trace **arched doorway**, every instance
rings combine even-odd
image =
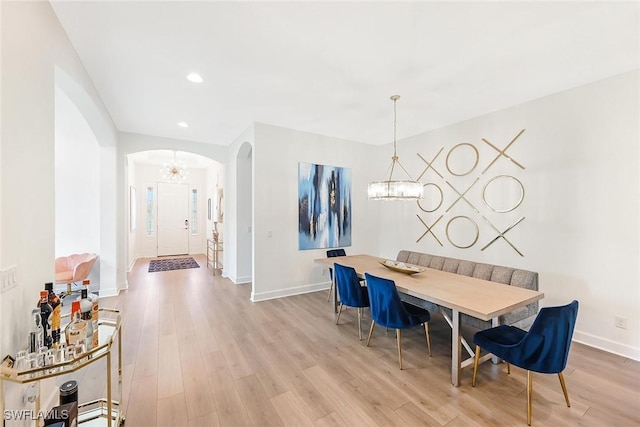
[[[126,158],[126,183],[129,195],[126,208],[127,263],[130,269],[136,259],[167,255],[165,244],[166,236],[162,220],[168,216],[165,210],[175,204],[173,200],[163,204],[167,189],[180,187],[180,194],[184,194],[184,217],[181,221],[180,228],[185,230],[184,236],[186,240],[179,253],[201,254],[206,252],[206,239],[210,237],[214,228],[217,193],[217,188],[223,188],[223,165],[207,157],[185,151],[169,150],[147,150],[128,154]],[[180,173],[174,177],[169,172],[176,165],[180,165]]]
[[[56,87],[55,92],[55,223],[55,257],[67,256],[76,253],[90,253],[101,254],[100,213],[100,172],[100,147],[90,125],[74,102],[60,87]],[[88,278],[93,292],[99,292],[101,283],[100,276],[100,257],[92,269]]]

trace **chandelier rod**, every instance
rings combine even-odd
[[[408,176],[409,180],[414,181],[410,174],[401,163],[397,154],[397,100],[400,99],[400,95],[394,95],[389,98],[394,102],[394,110],[393,133],[393,143],[394,151],[392,159],[392,163],[390,167],[389,181],[392,181],[392,178],[396,162],[404,172]]]

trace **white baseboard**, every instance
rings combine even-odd
[[[235,284],[243,284],[250,283],[254,280],[252,280],[252,276],[238,276],[240,277],[236,277],[236,278],[234,281]]]
[[[328,290],[330,287],[330,282],[321,283],[301,286],[265,292],[260,293],[256,294],[257,293],[252,292],[251,297],[251,301],[256,302],[302,294],[320,291],[323,290]]]
[[[243,284],[250,283],[253,281],[252,276],[234,276],[226,274],[224,270],[221,271],[221,276],[230,280],[235,284]]]
[[[609,340],[601,337],[575,330],[574,332],[573,341],[592,347],[624,357],[638,361],[640,361],[640,348],[629,346],[625,344]]]
[[[101,286],[99,293],[99,298],[103,298],[110,297],[118,296],[119,292],[119,291],[118,287],[114,287],[104,288],[104,290]]]

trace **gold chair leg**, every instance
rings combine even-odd
[[[476,345],[475,352],[474,368],[473,372],[472,383],[472,387],[475,387],[476,383],[476,378],[479,361],[480,355],[480,346]]]
[[[531,424],[532,414],[532,403],[533,381],[533,372],[528,370],[527,373],[527,423],[530,427]]]
[[[341,303],[337,303],[339,304],[338,308],[338,312],[336,320],[336,326],[338,323],[339,319],[343,306],[343,304]]]
[[[506,362],[507,366],[507,372],[510,376],[510,363],[508,362]]]
[[[566,401],[567,407],[570,407],[570,402],[566,386],[562,372],[561,371],[558,375],[564,395]]]
[[[374,329],[375,323],[375,322],[372,318],[372,320],[369,333],[368,335],[367,346],[369,346],[372,335]]]
[[[428,348],[429,356],[430,358],[432,355],[431,349],[430,338],[428,322],[426,322],[424,323],[426,338]]]
[[[357,309],[357,318],[359,337],[360,342],[362,339],[361,321],[362,315],[362,309],[363,308],[359,307]]]
[[[396,329],[397,343],[398,350],[399,364],[400,370],[402,370],[402,359],[401,340],[401,329]]]
[[[329,292],[327,302],[329,302],[331,298],[333,291],[333,281],[332,279]]]

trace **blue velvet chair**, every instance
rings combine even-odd
[[[365,273],[365,277],[369,296],[370,309],[372,320],[367,342],[367,346],[369,346],[374,328],[376,324],[389,328],[396,329],[397,344],[400,370],[402,367],[401,330],[424,324],[426,338],[429,354],[431,357],[431,350],[428,323],[430,319],[430,315],[428,311],[404,302],[400,298],[394,281],[387,279],[378,277]]]
[[[336,322],[337,325],[343,306],[352,307],[357,308],[357,319],[359,335],[359,339],[362,340],[361,320],[362,318],[362,308],[369,307],[369,300],[368,291],[366,286],[362,286],[354,268],[341,265],[337,263],[334,263],[336,281],[336,285],[340,301]]]
[[[508,371],[510,374],[510,363],[527,370],[527,423],[531,426],[532,404],[532,373],[557,373],[562,387],[567,406],[571,407],[564,379],[562,372],[566,366],[573,333],[578,311],[578,301],[574,301],[565,306],[541,308],[528,333],[514,326],[502,325],[476,333],[473,340],[476,345],[475,358],[472,386],[475,386],[480,350],[482,348],[507,362]]]
[[[327,250],[326,253],[327,258],[346,256],[346,253],[344,249],[340,248],[341,249],[335,249]],[[333,271],[330,267],[329,271],[331,282],[330,289],[327,301],[330,301],[333,290],[334,283],[333,278]]]

